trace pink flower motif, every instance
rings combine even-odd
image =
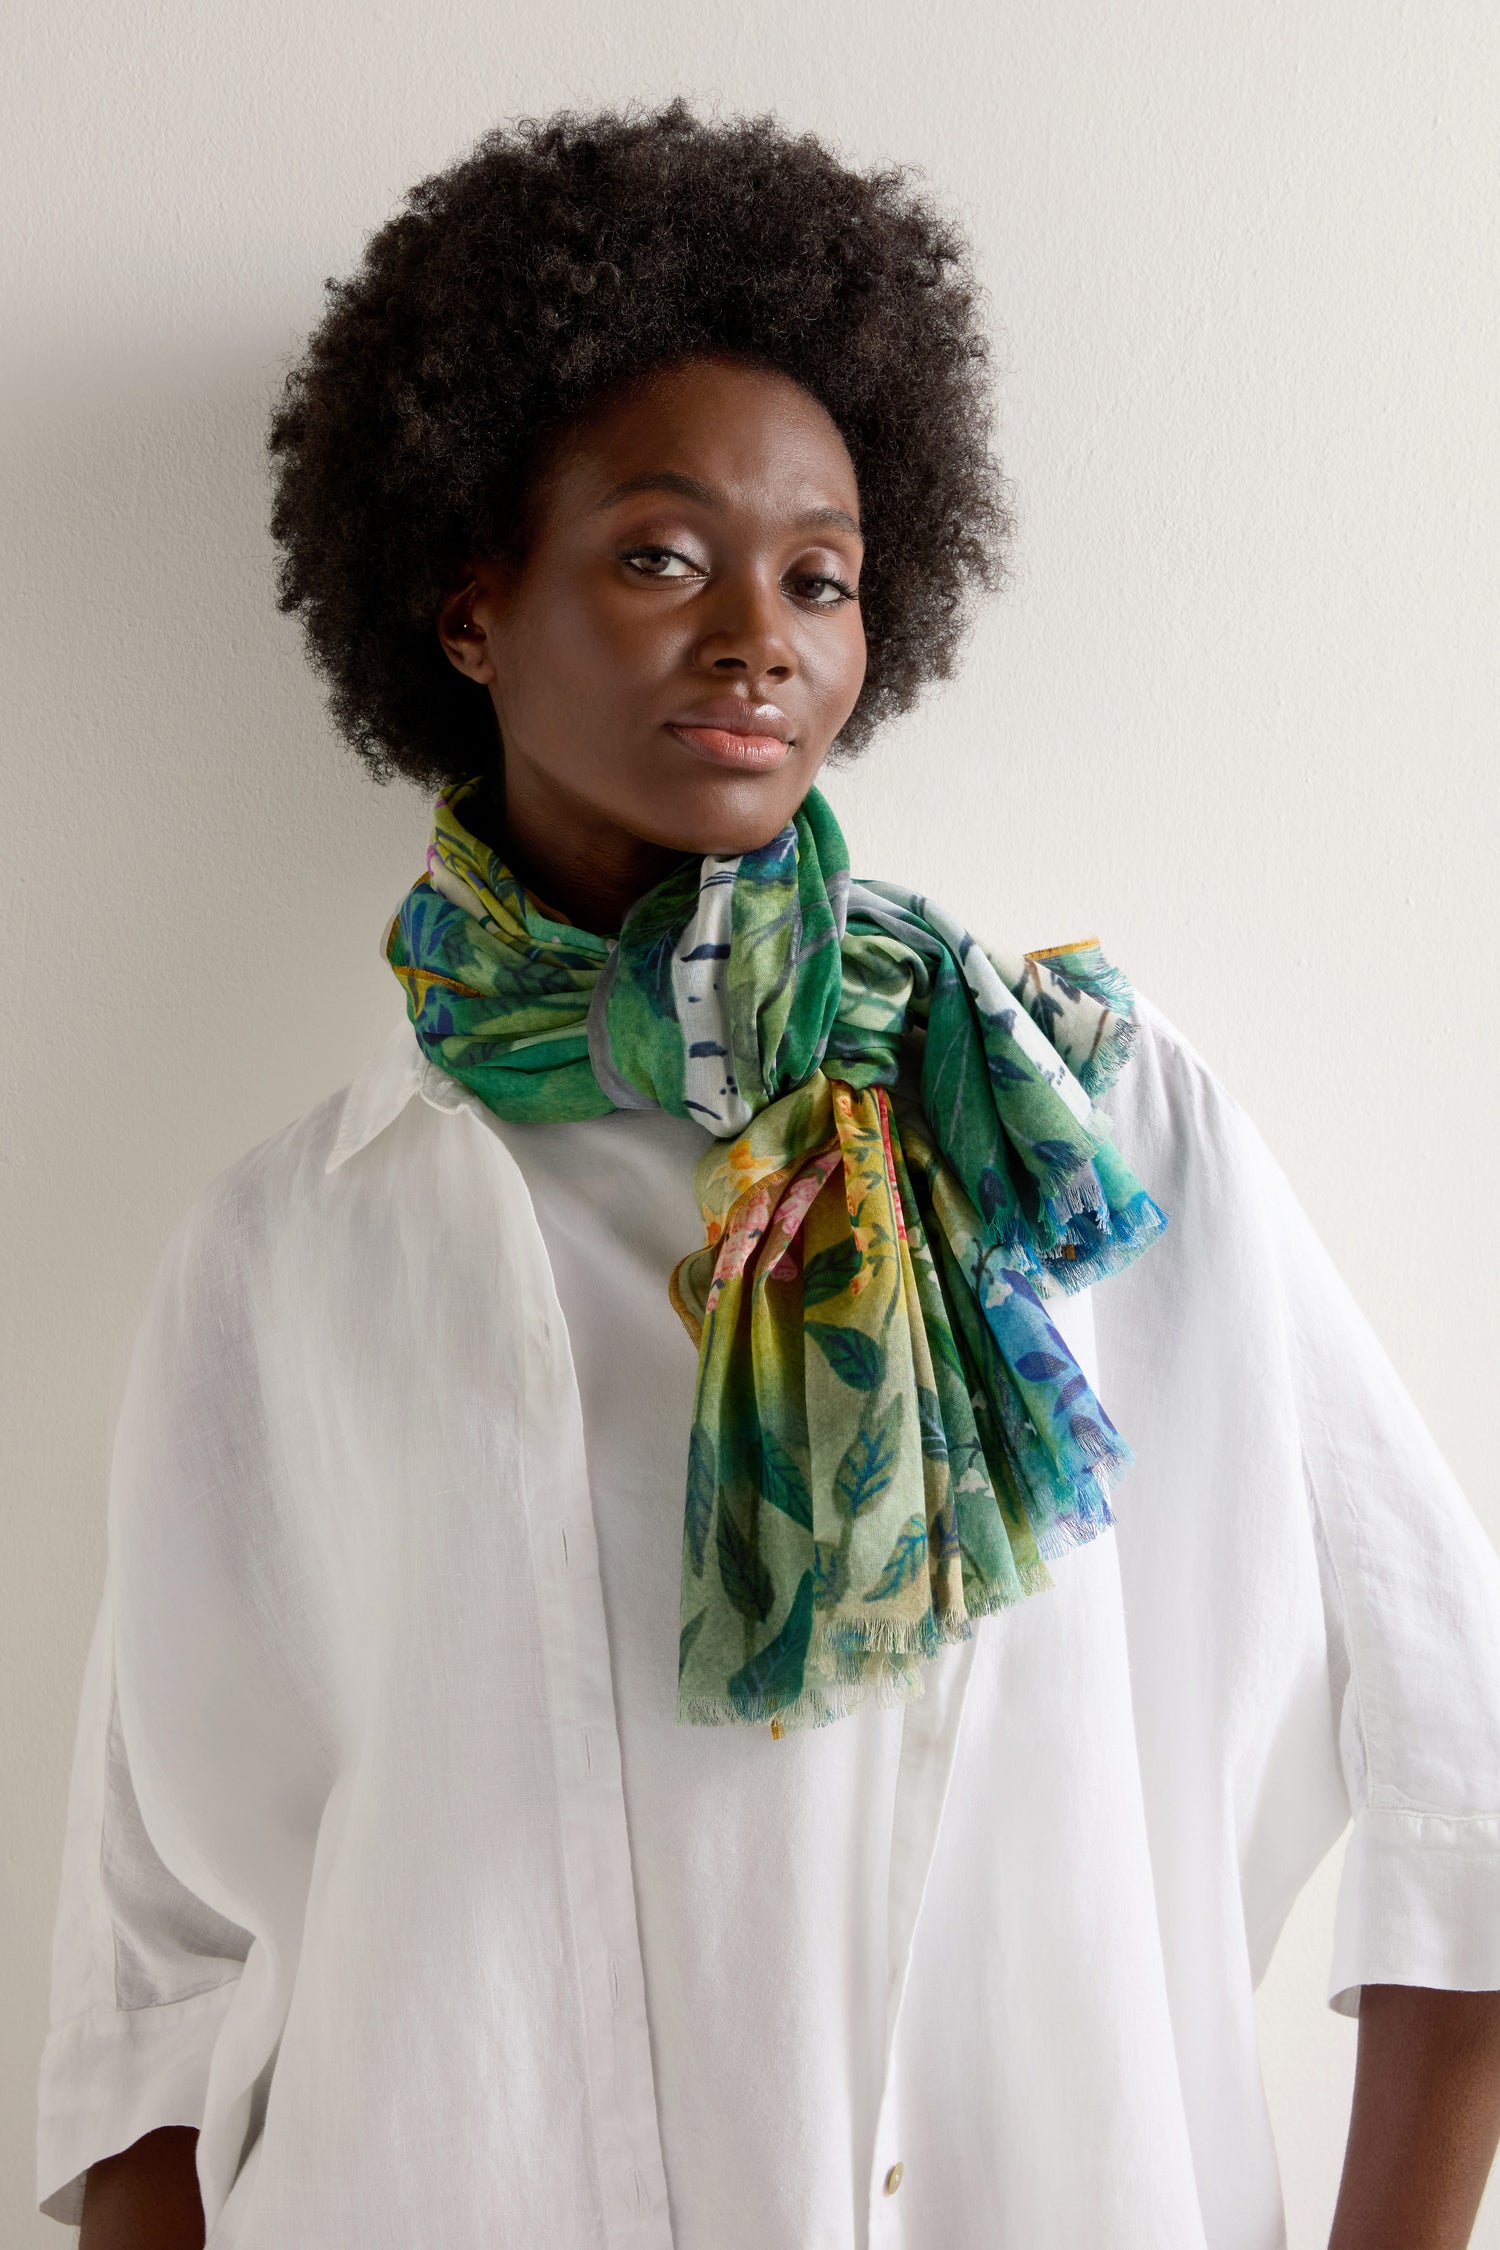
[[[792,1245],[825,1181],[842,1161],[837,1146],[812,1158],[776,1201],[769,1186],[759,1184],[742,1194],[730,1209],[718,1247],[715,1269],[706,1300],[706,1310],[713,1310],[727,1281],[742,1276],[759,1246],[765,1243],[764,1257],[770,1261],[765,1271],[787,1279],[797,1271]]]
[[[776,1214],[775,1226],[778,1235],[789,1242],[799,1230],[818,1195],[839,1160],[839,1152],[831,1149],[812,1162],[794,1182],[782,1198]]]
[[[715,1286],[742,1273],[753,1251],[764,1235],[771,1216],[770,1197],[763,1188],[755,1188],[739,1198],[730,1211],[720,1243],[715,1270]]]

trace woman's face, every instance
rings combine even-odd
[[[794,813],[857,700],[865,672],[865,642],[856,592],[862,552],[856,477],[841,435],[822,407],[790,379],[729,362],[693,359],[662,370],[598,413],[554,457],[534,498],[533,533],[523,565],[475,564],[469,585],[446,605],[438,626],[451,661],[490,690],[503,739],[507,834],[527,845],[574,833],[596,860],[643,844],[675,854],[738,853],[769,841]]]

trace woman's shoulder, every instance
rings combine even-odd
[[[1186,1032],[1154,1001],[1138,991],[1132,1011],[1132,1036],[1125,1065],[1100,1104],[1114,1125],[1117,1143],[1125,1154],[1149,1150],[1184,1161],[1195,1151],[1200,1161],[1227,1159],[1254,1129],[1246,1113]]]
[[[1101,1102],[1119,1153],[1167,1214],[1169,1253],[1157,1261],[1160,1286],[1180,1281],[1185,1265],[1215,1254],[1231,1241],[1245,1247],[1254,1238],[1274,1260],[1291,1255],[1307,1223],[1282,1166],[1253,1119],[1183,1028],[1146,995],[1135,995],[1133,1039],[1126,1065]]]
[[[392,1123],[417,1085],[423,1059],[404,1016],[349,1078],[224,1164],[195,1192],[170,1227],[160,1255],[161,1273],[219,1283],[255,1264],[287,1239],[311,1244],[322,1219],[348,1190],[338,1177],[345,1163]]]

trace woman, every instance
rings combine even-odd
[[[284,606],[301,614],[340,727],[373,770],[439,791],[426,865],[384,933],[406,1012],[352,1084],[230,1167],[177,1229],[138,1338],[112,1469],[110,1579],[84,1697],[42,2101],[41,2200],[93,2249],[444,2244],[844,2250],[886,2242],[1173,2250],[1283,2239],[1250,1997],[1293,1896],[1352,1814],[1329,1999],[1361,2022],[1356,2101],[1335,2243],[1367,2250],[1465,2241],[1500,2124],[1500,1575],[1493,1554],[1251,1125],[1182,1040],[1087,943],[1013,957],[897,884],[854,881],[818,775],[950,667],[970,594],[1002,576],[1009,517],[989,443],[987,360],[963,244],[899,174],[859,174],[768,122],[704,126],[678,107],[495,133],[377,234],[293,373],[273,430]]]

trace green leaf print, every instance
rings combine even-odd
[[[875,1429],[862,1428],[844,1456],[835,1479],[835,1495],[848,1514],[855,1519],[890,1486],[897,1466],[902,1401],[896,1397]]]
[[[872,1590],[868,1598],[873,1601],[891,1598],[915,1580],[925,1560],[927,1549],[927,1535],[924,1519],[915,1513],[902,1529],[881,1578]]]
[[[917,1389],[918,1416],[921,1450],[929,1458],[947,1460],[949,1449],[938,1396],[934,1391],[919,1385]]]
[[[706,1604],[681,1630],[679,1645],[679,1679],[684,1671],[689,1655],[702,1627],[707,1614]]]
[[[853,1389],[873,1392],[879,1385],[885,1372],[885,1353],[878,1341],[858,1330],[840,1327],[833,1324],[808,1322],[806,1331],[818,1344],[835,1375]]]
[[[853,941],[858,950],[858,979],[870,1028],[889,1027],[897,1023],[911,990],[912,978],[910,962],[903,949],[888,937],[872,935]]]
[[[816,1254],[807,1260],[804,1270],[804,1305],[810,1307],[820,1304],[843,1293],[863,1262],[859,1247],[851,1236],[848,1240]]]
[[[813,1525],[812,1499],[808,1483],[795,1459],[770,1429],[762,1432],[762,1464],[761,1491],[764,1498],[801,1527],[810,1531]]]
[[[805,1569],[784,1623],[772,1640],[727,1680],[728,1693],[741,1708],[754,1709],[765,1697],[780,1705],[790,1701],[801,1691],[814,1614],[813,1573]]]
[[[936,1370],[939,1366],[966,1384],[968,1380],[951,1325],[945,1320],[939,1325],[929,1320],[926,1324],[927,1339]]]
[[[727,1598],[740,1614],[761,1623],[768,1617],[774,1602],[774,1589],[770,1574],[726,1507],[720,1507],[717,1525],[717,1550],[720,1579]]]
[[[836,1544],[819,1542],[815,1544],[813,1572],[815,1597],[819,1603],[827,1607],[837,1606],[848,1589],[848,1570],[847,1559]]]
[[[656,938],[643,954],[637,970],[638,982],[653,1012],[661,1021],[676,1024],[675,992],[673,982],[673,962],[676,940],[676,933],[669,929]]]
[[[701,1428],[695,1427],[690,1436],[685,1515],[685,1528],[695,1574],[702,1576],[709,1528],[712,1518],[717,1482],[715,1451],[712,1441]]]

